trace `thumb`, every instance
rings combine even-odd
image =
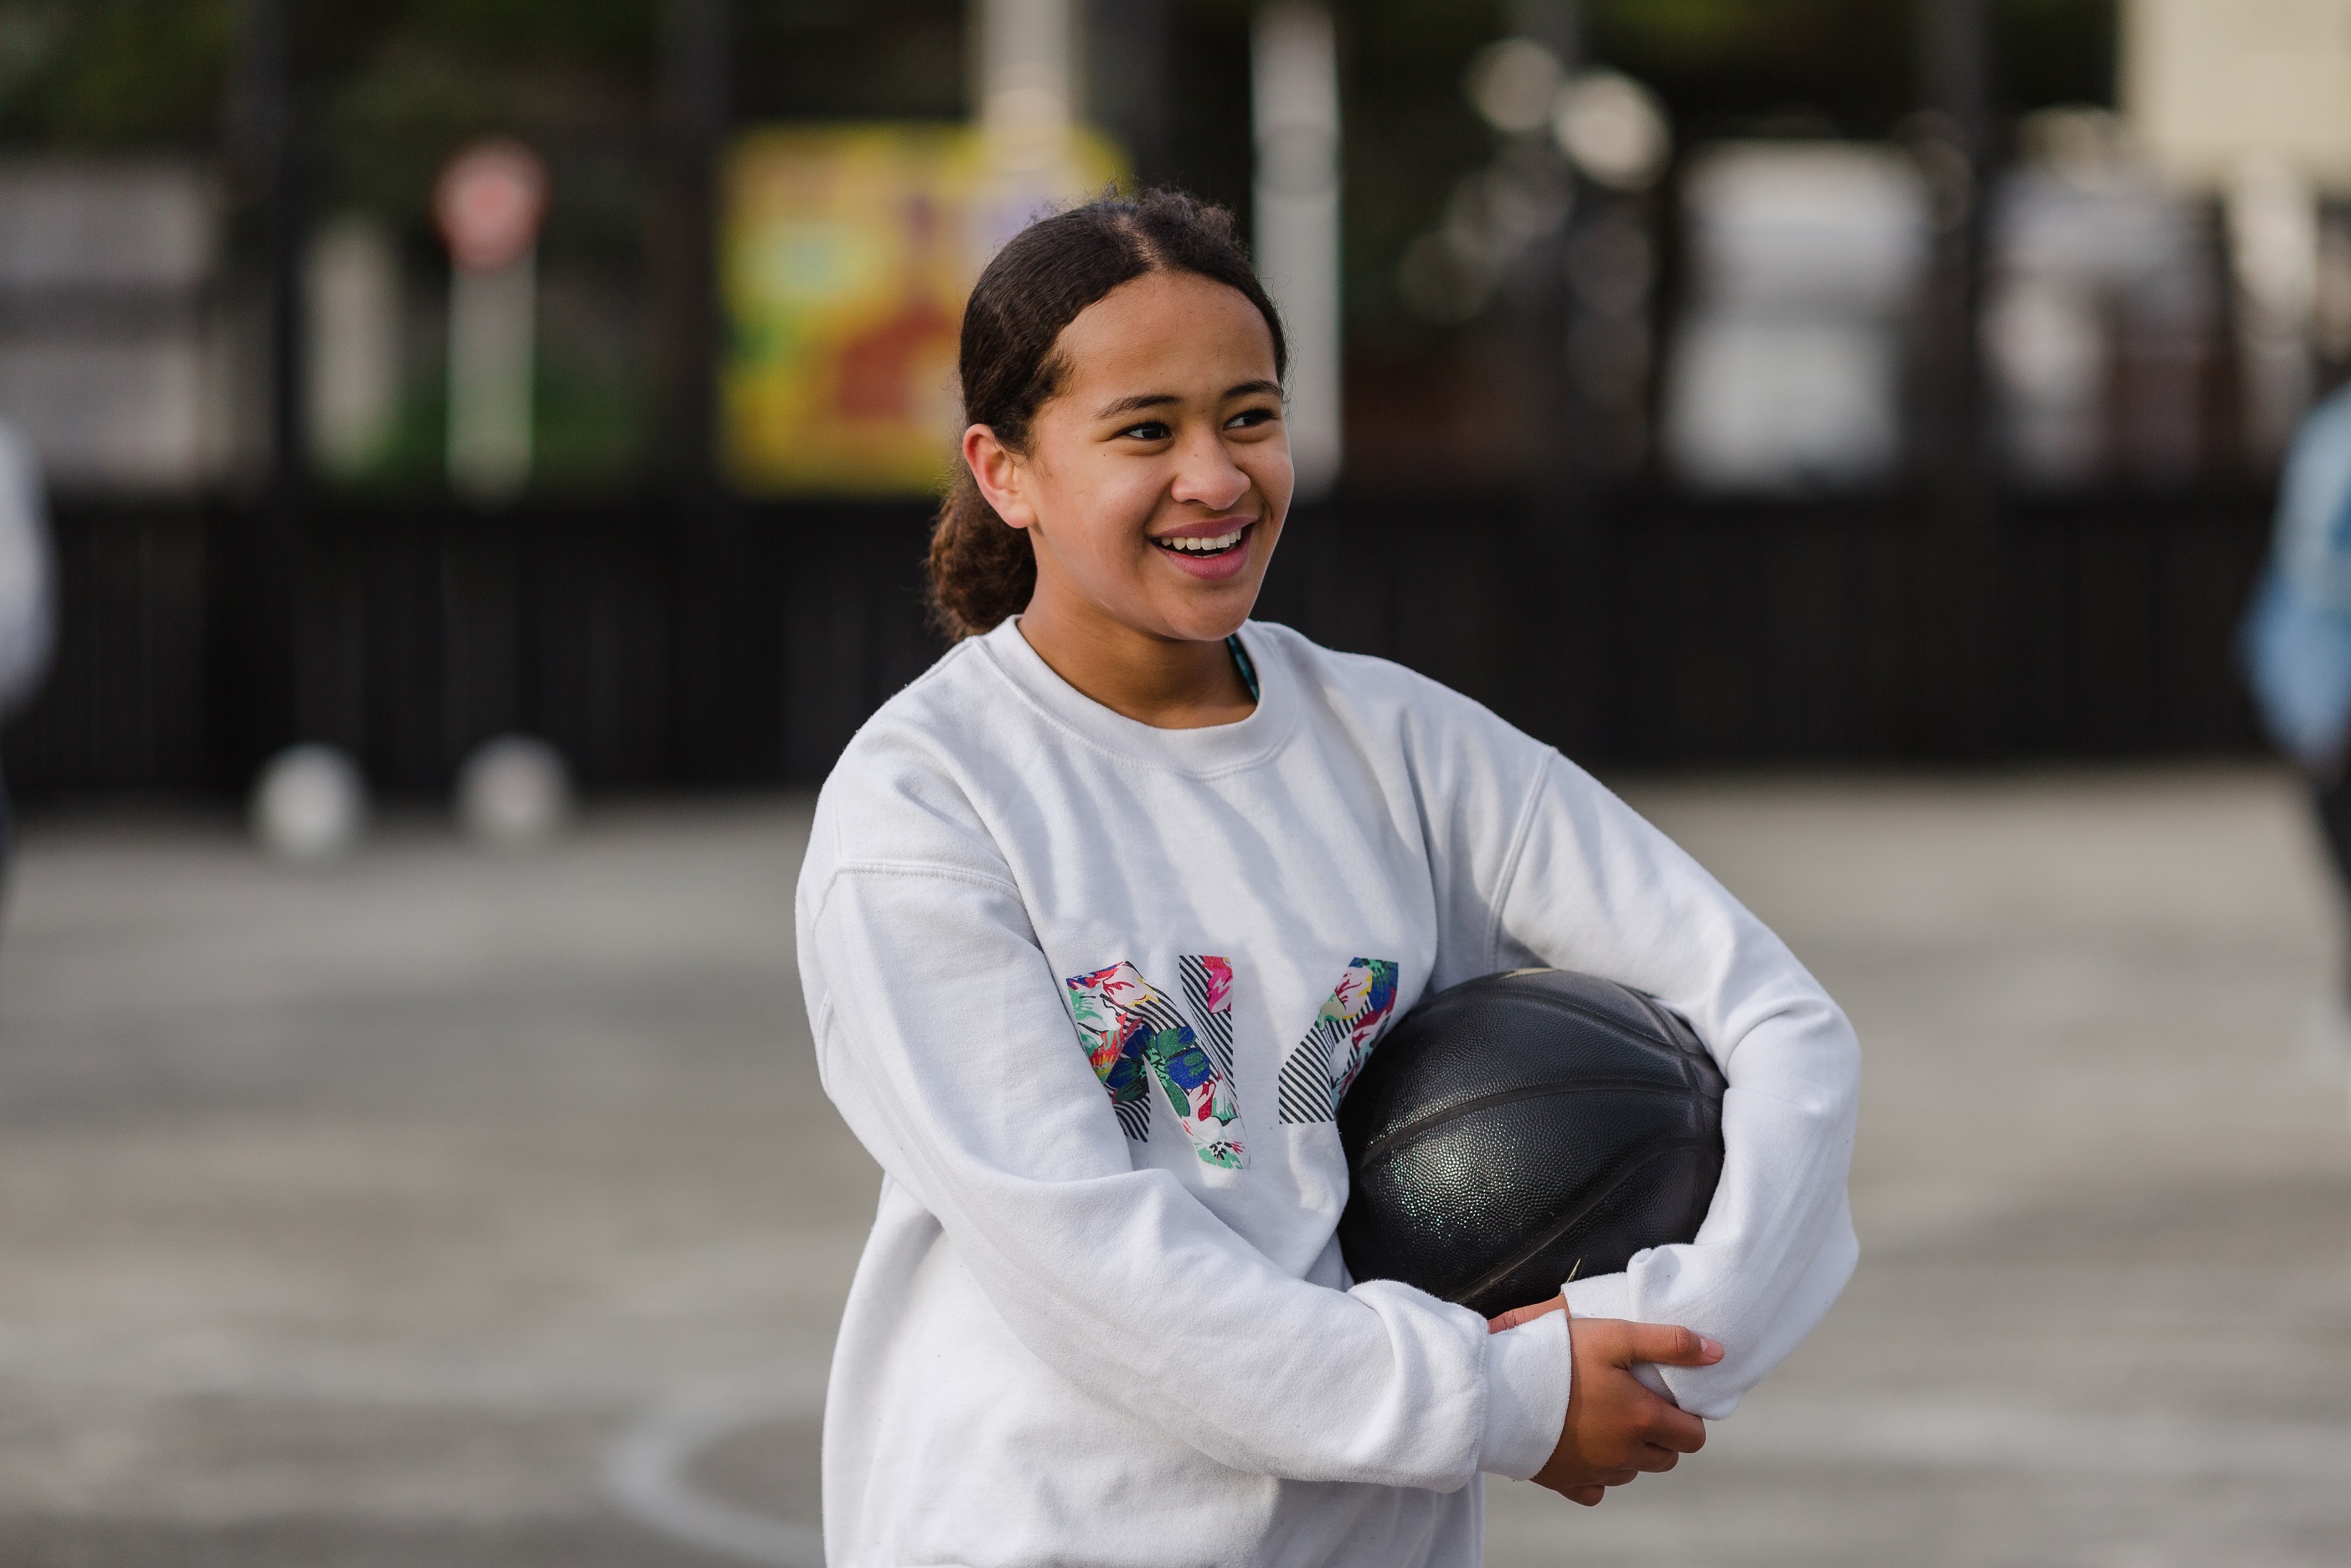
[[[1642,1362],[1671,1365],[1708,1366],[1723,1359],[1724,1348],[1719,1342],[1685,1327],[1632,1322],[1621,1343],[1622,1364]]]

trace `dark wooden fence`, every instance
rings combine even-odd
[[[549,503],[487,517],[434,504],[317,507],[297,531],[238,507],[64,509],[57,520],[63,603],[60,654],[47,691],[0,741],[12,785],[29,798],[120,789],[235,792],[270,750],[298,738],[349,747],[381,789],[436,792],[482,737],[522,729],[555,742],[592,788],[817,780],[862,718],[936,655],[918,603],[924,513],[915,506],[726,506],[693,514],[644,502]],[[1581,528],[1535,522],[1509,504],[1346,501],[1296,517],[1259,611],[1332,645],[1392,656],[1473,694],[1583,758],[1620,765],[2150,756],[2248,751],[2257,741],[2231,655],[2233,626],[2266,541],[2268,498],[2250,492],[2006,505],[1994,523],[1956,538],[1919,503],[1725,505],[1635,495],[1609,498]]]

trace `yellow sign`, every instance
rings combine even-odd
[[[731,339],[723,375],[723,442],[728,471],[747,493],[922,494],[935,487],[953,455],[962,427],[955,367],[963,304],[987,257],[1029,217],[1071,196],[1108,187],[1121,172],[1115,153],[1099,137],[1075,137],[1073,164],[1047,187],[1032,180],[1014,183],[992,172],[979,133],[960,126],[904,124],[774,129],[748,133],[735,147],[727,172],[721,267]]]

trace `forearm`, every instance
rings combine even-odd
[[[1762,1247],[1701,1235],[1698,1242],[1642,1253],[1625,1272],[1572,1281],[1564,1290],[1571,1309],[1578,1317],[1607,1317],[1687,1326],[1719,1340],[1727,1349],[1722,1362],[1706,1368],[1643,1369],[1645,1381],[1670,1394],[1685,1408],[1713,1420],[1724,1417],[1812,1332],[1834,1303],[1853,1271],[1858,1249],[1841,1189],[1823,1213],[1789,1225]]]
[[[1671,1369],[1663,1381],[1690,1410],[1722,1416],[1819,1322],[1849,1274],[1856,1252],[1844,1196],[1858,1103],[1859,1048],[1846,1018],[1779,940],[1678,849],[1604,791],[1561,764],[1546,800],[1539,803],[1504,910],[1502,963],[1531,959],[1594,972],[1649,992],[1687,1019],[1718,1060],[1729,1084],[1723,1113],[1724,1165],[1707,1218],[1693,1241],[1639,1253],[1625,1273],[1572,1282],[1565,1292],[1576,1314],[1685,1325],[1720,1339],[1728,1354],[1712,1367]]]

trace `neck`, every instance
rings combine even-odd
[[[1240,721],[1254,710],[1255,704],[1223,640],[1196,641],[1159,637],[1096,615],[1072,615],[1040,595],[1021,615],[1016,629],[1055,674],[1089,698],[1129,718],[1162,729],[1200,728]]]

